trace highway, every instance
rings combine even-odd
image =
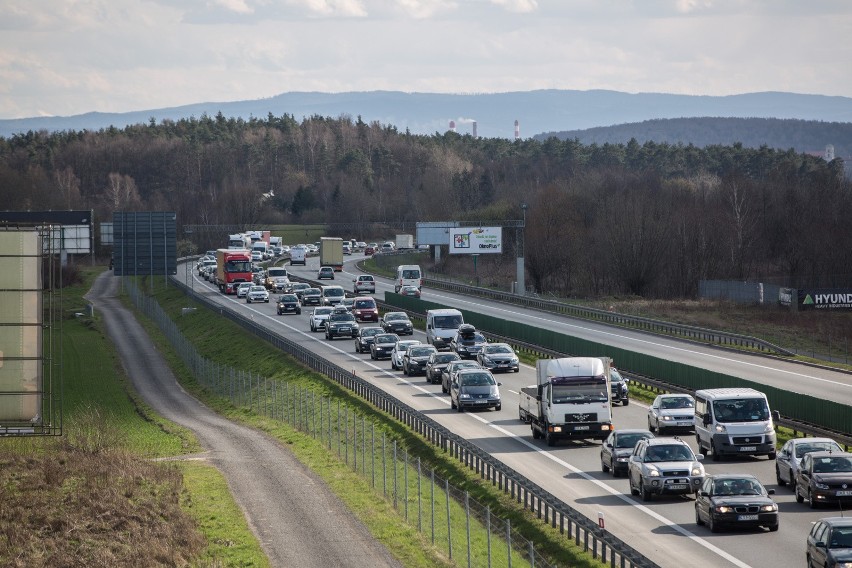
[[[603,511],[607,529],[662,566],[770,567],[801,565],[804,561],[804,542],[812,522],[835,512],[810,510],[806,504],[797,504],[790,489],[775,485],[774,463],[764,458],[743,458],[721,462],[705,461],[707,473],[740,472],[755,474],[767,487],[775,490],[781,513],[780,530],[774,534],[762,530],[713,533],[695,523],[692,497],[657,498],[647,503],[630,495],[627,480],[601,472],[598,443],[563,442],[555,448],[547,448],[542,441],[532,439],[529,427],[518,420],[518,390],[535,382],[534,369],[524,365],[519,373],[497,375],[504,400],[502,410],[459,413],[450,410],[448,397],[441,393],[440,385],[429,385],[423,377],[407,377],[391,370],[389,361],[371,361],[368,355],[355,354],[352,339],[325,340],[323,334],[309,332],[307,307],[301,315],[277,316],[274,303],[249,305],[233,296],[223,296],[214,287],[181,266],[177,278],[194,277],[193,287],[227,308],[252,314],[254,320],[367,379],[472,442],[594,520]],[[561,316],[424,289],[423,299],[542,326],[602,342],[700,366],[758,381],[788,386],[791,390],[852,402],[852,381],[848,375],[761,357],[731,353],[717,349],[589,324]],[[646,428],[647,407],[634,401],[628,406],[614,408],[616,428]],[[351,291],[351,280],[358,274],[352,263],[361,257],[354,254],[333,283]],[[306,267],[288,267],[295,275],[314,279],[318,265],[317,259],[310,259]],[[377,298],[393,288],[386,279],[377,278]],[[694,435],[683,435],[694,448]],[[424,334],[415,331],[415,337],[425,341]]]

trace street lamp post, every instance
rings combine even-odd
[[[193,295],[194,295],[194,278],[191,273],[190,264],[187,260],[186,266],[188,267],[187,275],[188,274],[189,281]],[[184,227],[184,232],[187,239],[191,239],[191,236],[193,232],[191,228],[187,227]]]
[[[517,273],[516,279],[517,285],[516,293],[520,295],[525,295],[525,239],[526,211],[528,206],[524,201],[521,206],[523,217],[522,224],[518,231],[518,240],[520,241],[518,249],[519,256],[517,260],[517,265],[516,269]]]

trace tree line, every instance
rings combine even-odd
[[[852,244],[850,185],[841,159],[830,162],[804,154],[738,144],[705,146],[630,141],[625,144],[583,144],[576,139],[516,140],[474,138],[449,131],[425,137],[357,118],[312,116],[299,121],[288,115],[243,120],[220,115],[91,131],[31,132],[0,139],[0,210],[94,209],[96,222],[111,221],[113,211],[175,210],[179,224],[260,226],[272,224],[413,222],[417,221],[521,219],[526,208],[525,253],[529,282],[538,290],[577,296],[624,294],[666,298],[695,296],[700,279],[759,279],[789,286],[849,286]],[[504,235],[507,257],[517,252],[509,230]]]

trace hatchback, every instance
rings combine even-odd
[[[328,266],[324,266],[319,269],[317,276],[317,279],[335,279],[334,271],[333,267]]]

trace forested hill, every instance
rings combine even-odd
[[[843,158],[848,162],[852,156],[852,123],[766,118],[695,117],[685,118],[659,119],[595,128],[544,133],[534,137],[539,140],[555,137],[561,140],[577,140],[584,144],[625,144],[633,139],[642,144],[649,142],[690,145],[705,147],[715,145],[732,145],[739,143],[748,148],[766,147],[805,153],[824,152],[826,145],[834,145],[835,156]]]

